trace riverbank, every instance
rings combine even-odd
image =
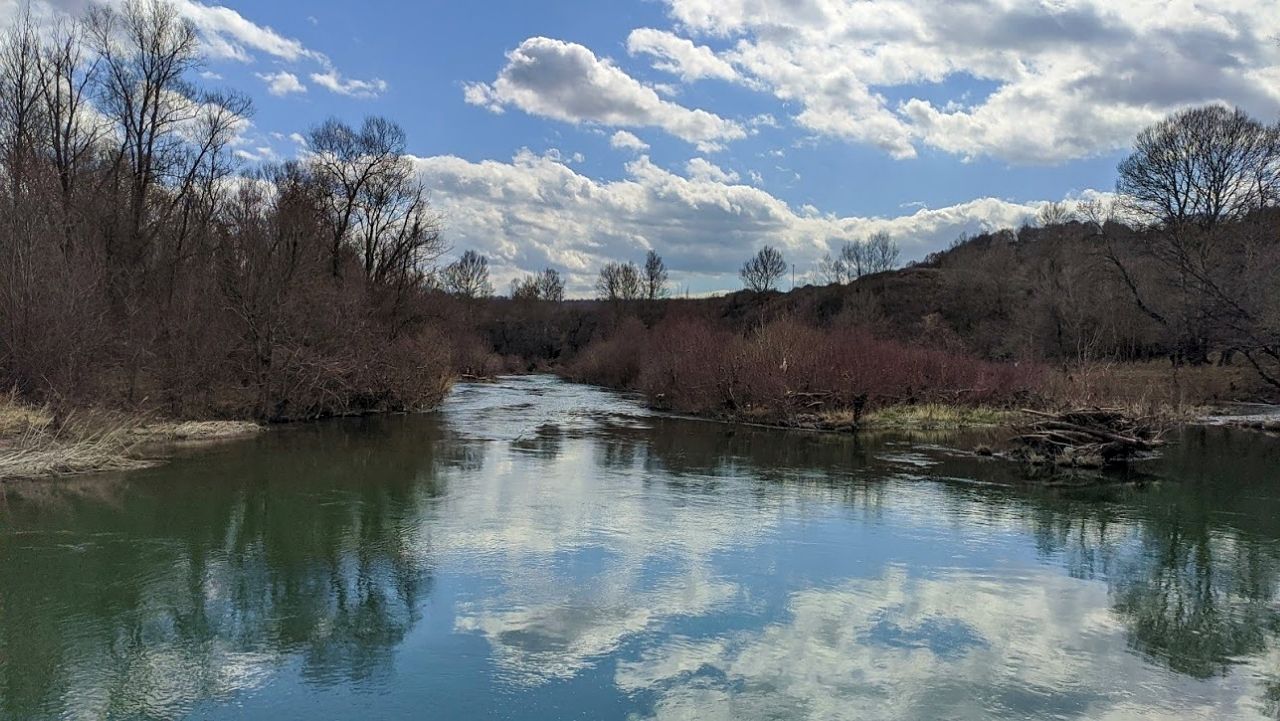
[[[949,383],[914,382],[885,386],[869,383],[853,388],[839,388],[847,377],[829,378],[825,384],[787,370],[785,355],[774,375],[740,373],[739,379],[727,380],[693,364],[667,361],[662,371],[678,366],[682,372],[654,372],[638,363],[618,374],[616,362],[580,363],[556,370],[564,378],[642,394],[652,408],[725,421],[798,429],[843,432],[862,430],[954,430],[1017,425],[1023,409],[1048,412],[1101,407],[1168,427],[1200,422],[1220,416],[1224,407],[1254,403],[1266,409],[1280,399],[1245,368],[1220,366],[1172,367],[1166,362],[1076,364],[1064,367],[987,364],[986,372],[967,373],[968,388],[952,379]],[[1250,424],[1251,428],[1275,428],[1280,417]],[[614,359],[631,358],[629,353],[616,352]]]
[[[1094,484],[1062,477],[1029,479],[1025,467],[954,450],[944,441],[868,433],[860,440],[721,426],[648,413],[629,397],[538,376],[464,385],[435,412],[364,423],[310,423],[146,472],[142,483],[119,474],[10,485],[0,508],[0,579],[4,579],[0,637],[6,639],[0,719],[54,719],[108,707],[122,716],[209,716],[268,721],[285,709],[316,718],[440,719],[515,716],[532,720],[654,715],[649,693],[671,709],[691,698],[761,707],[751,688],[771,688],[796,664],[872,658],[885,669],[880,690],[848,683],[863,667],[799,668],[783,680],[788,703],[862,710],[873,719],[887,692],[932,703],[939,682],[960,690],[939,707],[910,708],[913,717],[986,717],[1013,689],[1033,686],[1070,715],[1081,687],[1102,688],[1090,710],[1129,718],[1139,702],[1190,718],[1236,718],[1264,695],[1280,633],[1262,617],[1278,602],[1280,491],[1273,479],[1279,439],[1244,441],[1226,428],[1193,433],[1141,469]],[[175,665],[214,671],[231,685],[190,684],[153,671]],[[975,688],[975,663],[1004,675]],[[440,673],[435,649],[455,649],[448,674]],[[759,665],[787,646],[783,667]],[[1214,623],[1188,625],[1183,618],[1214,613]],[[1061,660],[1069,657],[1073,673],[1059,683]],[[1106,558],[1108,574],[1086,572]]]
[[[59,419],[50,409],[22,404],[12,397],[0,398],[0,481],[48,478],[88,473],[139,469],[159,463],[176,445],[215,442],[251,436],[264,430],[260,424],[246,421],[165,421],[125,413],[95,410],[74,411]]]

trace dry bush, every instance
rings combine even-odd
[[[451,365],[459,374],[480,378],[490,378],[519,369],[522,364],[513,362],[508,358],[495,353],[490,345],[485,342],[479,335],[468,331],[463,331],[452,336],[448,341],[452,344]]]
[[[566,368],[567,374],[571,379],[617,388],[633,388],[648,358],[647,346],[650,335],[641,321],[631,316],[619,324],[609,336],[589,344]]]
[[[733,390],[729,384],[726,363],[730,360],[723,351],[734,343],[736,337],[704,320],[693,318],[670,318],[655,327],[643,352],[630,354],[633,360],[644,359],[644,365],[638,375],[636,387],[643,392],[658,406],[700,413],[720,411]]]
[[[1174,366],[1166,360],[1138,364],[1100,363],[1078,364],[1046,374],[1041,394],[1046,404],[1057,407],[1121,407],[1136,415],[1175,419],[1183,419],[1201,414],[1209,406],[1226,402],[1274,399],[1274,391],[1261,382],[1251,370],[1243,367],[1203,366]]]
[[[439,327],[431,276],[444,247],[435,215],[403,152],[404,132],[390,120],[369,117],[357,131],[332,120],[311,133],[311,147],[326,150],[277,166],[246,168],[233,152],[235,130],[252,109],[243,95],[205,89],[195,73],[199,52],[196,32],[170,2],[120,4],[61,28],[88,43],[58,71],[62,82],[12,82],[39,72],[50,34],[36,14],[17,19],[20,31],[0,38],[0,80],[24,115],[0,114],[0,204],[0,387],[15,387],[24,400],[53,408],[57,416],[76,408],[103,407],[182,418],[229,417],[273,420],[420,407],[438,400],[454,372],[450,344],[460,334]],[[163,97],[177,106],[167,113],[147,113],[142,97]],[[68,105],[90,99],[98,112],[89,114]]]
[[[940,403],[969,406],[1010,406],[1028,397],[1037,388],[1043,373],[1038,365],[987,362],[959,352],[934,349],[879,338],[861,329],[820,330],[787,317],[740,335],[730,333],[709,319],[672,318],[647,331],[638,321],[624,323],[613,335],[588,347],[570,366],[569,376],[583,381],[642,390],[655,405],[690,412],[762,418],[784,418],[803,412],[901,404]]]

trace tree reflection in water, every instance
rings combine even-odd
[[[627,701],[655,697],[653,713],[710,703],[746,719],[768,713],[848,715],[904,683],[942,716],[982,697],[1010,712],[1085,716],[1108,705],[1133,673],[1169,693],[1168,670],[1191,683],[1250,673],[1251,706],[1280,719],[1280,493],[1271,487],[1280,452],[1277,441],[1218,430],[1194,430],[1135,478],[1148,483],[1057,491],[1025,483],[1019,466],[942,449],[969,446],[985,438],[813,435],[650,416],[615,398],[535,380],[516,390],[465,388],[444,415],[345,421],[285,429],[127,477],[7,487],[0,517],[0,718],[178,717],[202,703],[226,703],[246,689],[265,688],[288,666],[315,689],[342,686],[386,693],[406,684],[396,658],[443,593],[451,615],[430,632],[478,638],[490,667],[510,671],[519,693],[592,677]],[[1034,567],[1006,577],[991,575],[1004,555],[1026,550]],[[816,540],[870,545],[826,550],[802,531],[809,526],[829,532]],[[476,676],[465,693],[490,692],[502,677]],[[1060,662],[1077,685],[1054,686]],[[962,539],[961,548],[933,548],[938,539]],[[902,551],[875,547],[886,539],[908,545]],[[814,568],[766,567],[798,560]],[[838,565],[862,553],[871,561]]]
[[[414,434],[369,432],[368,424],[396,425],[398,418],[288,429],[136,476],[128,484],[92,479],[61,485],[7,488],[6,532],[0,536],[0,564],[5,568],[0,596],[0,660],[17,659],[40,673],[16,673],[16,664],[0,663],[0,717],[138,715],[176,717],[197,700],[222,698],[260,682],[270,669],[296,656],[305,677],[318,683],[371,681],[387,672],[392,651],[418,619],[421,598],[431,590],[432,565],[421,517],[441,491],[439,466],[474,464],[476,448],[452,441],[437,427],[418,425]],[[62,540],[73,531],[77,546],[68,554]]]
[[[979,516],[1012,522],[1034,537],[1042,556],[1060,561],[1073,578],[1106,580],[1115,612],[1125,626],[1132,649],[1172,670],[1199,679],[1228,673],[1237,662],[1276,647],[1280,629],[1280,513],[1259,513],[1258,501],[1277,507],[1273,476],[1280,465],[1280,442],[1212,427],[1188,429],[1163,458],[1139,472],[1143,480],[1161,476],[1168,481],[1140,487],[1124,485],[1062,490],[1026,486],[1016,465],[955,453],[941,453],[918,476],[949,481],[956,522],[968,522]],[[665,471],[669,484],[689,478],[716,478],[738,467],[762,469],[753,475],[772,482],[816,484],[823,479],[802,471],[817,468],[843,469],[827,477],[829,490],[873,517],[884,503],[886,469],[885,458],[893,458],[893,436],[860,441],[808,434],[789,434],[783,443],[768,439],[779,431],[737,428],[717,434],[657,433],[644,445],[653,456],[649,462]],[[1277,707],[1274,695],[1268,701],[1273,716]],[[983,479],[982,485],[956,479]],[[933,438],[915,439],[927,446]]]

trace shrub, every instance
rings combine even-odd
[[[588,346],[569,367],[569,375],[577,380],[642,391],[655,406],[690,412],[749,417],[785,417],[812,410],[930,403],[1008,406],[1027,397],[1036,389],[1043,375],[1039,365],[983,361],[958,350],[943,350],[880,338],[859,327],[822,330],[786,317],[739,335],[723,329],[710,320],[692,317],[672,317],[649,329],[633,319],[622,324],[613,334]]]

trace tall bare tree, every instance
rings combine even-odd
[[[869,275],[893,269],[897,265],[899,254],[898,245],[887,232],[880,231],[863,240],[848,242],[842,248],[839,261],[846,277],[850,281]]]
[[[37,144],[43,134],[41,120],[47,80],[40,66],[41,45],[37,29],[32,20],[29,7],[23,7],[17,20],[0,39],[0,150],[3,154],[11,195],[10,219],[19,195],[28,190],[31,180],[29,174]]]
[[[119,162],[129,188],[124,242],[127,263],[139,261],[149,234],[156,229],[149,200],[161,183],[183,176],[190,166],[185,138],[180,130],[196,120],[201,111],[201,100],[187,78],[199,66],[198,37],[194,24],[180,16],[174,5],[157,0],[129,0],[120,6],[95,6],[89,11],[88,32],[101,66],[97,106],[112,119],[121,140]]]
[[[518,300],[544,300],[554,302],[561,302],[564,298],[564,282],[557,270],[548,268],[536,274],[527,275],[511,280],[511,298]]]
[[[89,161],[95,148],[108,129],[91,105],[92,93],[98,80],[99,60],[86,45],[85,28],[81,22],[63,20],[51,28],[50,39],[39,55],[40,71],[45,83],[44,112],[50,158],[57,176],[61,201],[67,218],[67,233],[73,220],[69,216],[83,168]]]
[[[873,234],[866,243],[868,262],[868,274],[879,273],[894,269],[897,265],[900,253],[898,245],[886,231]]]
[[[399,220],[414,217],[421,198],[420,190],[411,183],[412,170],[405,156],[405,134],[400,126],[385,118],[372,116],[365,119],[358,130],[336,119],[329,119],[308,133],[307,143],[312,171],[327,191],[325,196],[331,251],[331,271],[334,277],[341,277],[343,250],[363,224],[368,232],[362,239],[363,263],[367,275],[371,275],[376,262],[378,235],[385,221],[381,217],[370,219],[365,216],[372,210],[376,216],[380,201],[390,198],[399,209],[394,215]]]
[[[1280,184],[1280,156],[1277,152],[1277,130],[1250,117],[1240,108],[1230,109],[1217,104],[1183,110],[1139,132],[1132,154],[1119,164],[1117,190],[1124,199],[1127,208],[1146,224],[1173,227],[1194,225],[1207,230],[1226,220],[1236,219],[1275,200]]]
[[[785,275],[787,268],[785,261],[780,251],[770,246],[766,245],[744,264],[740,271],[740,276],[746,288],[753,291],[762,292],[776,289],[778,281]]]
[[[595,286],[598,299],[612,301],[625,301],[641,299],[645,294],[644,281],[639,270],[635,264],[629,262],[623,263],[611,262],[606,264],[601,268]]]
[[[667,293],[667,287],[669,275],[666,265],[661,256],[651,249],[647,252],[644,268],[644,290],[646,298],[651,301],[665,297]]]
[[[563,302],[565,294],[565,283],[559,272],[552,268],[547,268],[536,276],[536,284],[538,297],[543,300],[554,302]]]
[[[1119,165],[1117,187],[1122,213],[1137,221],[1141,229],[1125,243],[1117,241],[1114,223],[1092,222],[1104,241],[1104,254],[1139,308],[1169,334],[1175,362],[1205,363],[1214,347],[1238,349],[1268,382],[1280,387],[1280,323],[1272,303],[1274,280],[1270,269],[1277,262],[1276,245],[1260,210],[1275,203],[1280,186],[1280,138],[1275,127],[1268,127],[1236,109],[1213,105],[1182,111],[1141,131],[1132,154]]]
[[[493,288],[490,278],[488,258],[473,250],[466,250],[458,260],[446,267],[443,273],[444,285],[448,292],[464,298],[485,298],[493,295]]]
[[[368,280],[382,284],[414,279],[447,250],[440,232],[440,218],[430,210],[424,185],[415,175],[411,166],[405,161],[388,165],[383,172],[373,175],[359,193],[354,230],[365,276]]]
[[[818,263],[817,270],[819,278],[829,285],[834,284],[841,285],[850,281],[851,279],[847,264],[841,255],[834,257],[827,253]]]

